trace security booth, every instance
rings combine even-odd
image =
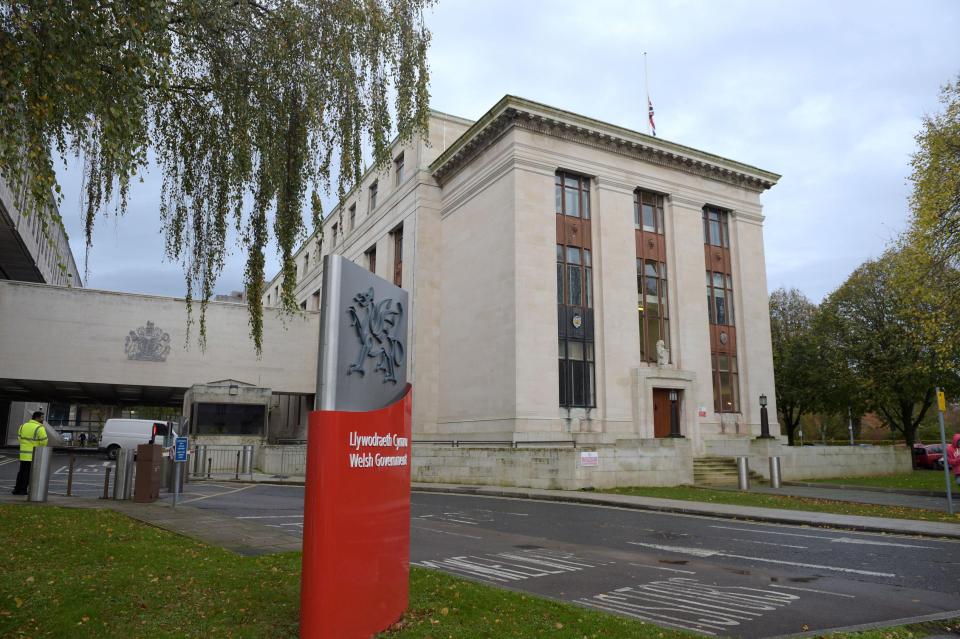
[[[254,456],[251,452],[266,442],[269,432],[269,420],[272,392],[270,388],[266,388],[238,380],[226,379],[191,386],[184,395],[183,413],[186,419],[180,430],[182,435],[188,436],[194,451],[190,464],[190,471],[194,476],[237,475],[250,469],[245,460]]]

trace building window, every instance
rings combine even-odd
[[[313,293],[312,298],[312,310],[319,310],[321,303],[321,290],[318,290]]]
[[[403,244],[403,227],[401,226],[392,232],[394,256],[393,282],[397,287],[402,286],[402,270],[403,252],[402,248]]]
[[[556,213],[586,220],[590,220],[589,182],[589,178],[561,172],[557,172],[555,183],[555,195]]]
[[[576,247],[557,245],[557,280],[558,304],[563,305],[592,308],[592,258],[590,249],[584,249]]]
[[[266,306],[268,306],[269,307],[271,303],[271,297],[269,293],[267,296],[266,302]]]
[[[376,208],[377,204],[378,182],[373,182],[369,188],[369,210],[372,211]]]
[[[735,355],[724,353],[714,353],[712,357],[713,361],[713,375],[714,407],[716,412],[739,412],[739,388],[737,364],[737,359]]]
[[[305,278],[308,273],[309,273],[310,255],[309,249],[305,252],[304,259],[304,274]]]
[[[634,219],[635,229],[664,235],[664,196],[650,192],[638,190],[634,192]]]
[[[638,310],[641,344],[641,361],[657,362],[657,342],[662,339],[668,348],[670,343],[669,324],[668,282],[666,264],[662,262],[637,258],[636,263],[637,272]]]
[[[351,231],[355,228],[356,214],[356,202],[350,206],[348,218],[349,222],[349,231]]]
[[[395,185],[400,185],[404,178],[404,153],[400,153],[395,160],[394,163]]]
[[[589,178],[558,171],[555,181],[555,211],[557,215],[556,265],[557,277],[559,405],[565,407],[592,407],[596,406],[592,273],[592,252],[590,219]]]
[[[715,207],[706,206],[703,210],[704,240],[705,244],[718,247],[729,248],[729,238],[728,213]]]
[[[337,242],[338,236],[338,226],[339,226],[337,222],[334,222],[333,226],[332,227],[332,246],[335,246]]]
[[[710,324],[735,326],[734,316],[732,275],[726,273],[714,272],[707,270],[706,275],[707,296],[709,317]]]
[[[307,302],[305,299],[300,305],[302,310],[306,310],[307,306]]]
[[[734,314],[732,264],[730,246],[729,213],[714,206],[704,206],[703,211],[704,237],[706,266],[706,285],[713,379],[714,408],[718,413],[739,412],[739,389],[737,363],[737,339]]]
[[[370,272],[375,273],[376,271],[376,245],[374,245],[365,252],[367,263],[368,268]]]

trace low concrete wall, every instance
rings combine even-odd
[[[623,440],[614,445],[601,445],[578,448],[532,448],[460,447],[413,442],[412,480],[416,482],[449,483],[574,490],[585,488],[609,488],[634,485],[667,486],[692,483],[692,453],[690,442],[684,439],[662,440]],[[582,452],[597,452],[598,458],[597,466],[584,466],[581,462]]]
[[[906,473],[912,471],[912,461],[910,451],[900,446],[808,446],[798,447],[782,446],[781,451],[781,466],[783,479],[787,481],[797,480]],[[765,475],[769,472],[765,462],[760,463],[758,459],[757,471]]]
[[[788,446],[785,441],[776,439],[762,440],[755,438],[729,438],[722,440],[713,440],[706,442],[707,455],[723,457],[748,456],[750,469],[769,479],[769,457],[777,456],[781,457],[781,473],[783,481],[795,481],[841,477],[870,476],[911,472],[912,460],[909,452],[904,446]]]
[[[260,472],[271,475],[292,476],[304,476],[306,471],[306,446],[292,445],[265,445],[259,447],[256,452],[254,465]]]

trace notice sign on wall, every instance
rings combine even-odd
[[[580,466],[585,467],[595,467],[599,465],[599,453],[595,451],[585,451],[580,453]]]

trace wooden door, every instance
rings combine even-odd
[[[670,412],[669,389],[654,389],[653,390],[654,426],[654,436],[658,438],[670,437]]]

